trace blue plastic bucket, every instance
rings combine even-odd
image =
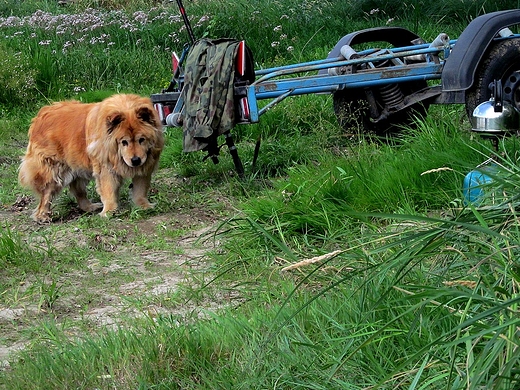
[[[463,188],[464,204],[471,204],[477,206],[481,204],[486,194],[485,191],[494,180],[487,173],[492,173],[496,172],[496,166],[492,165],[471,171],[464,177]]]

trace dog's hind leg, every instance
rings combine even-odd
[[[53,199],[62,189],[62,185],[55,181],[52,169],[47,162],[33,156],[29,156],[24,159],[21,165],[19,173],[19,181],[22,186],[32,189],[39,198],[39,203],[32,215],[33,219],[39,223],[47,223],[51,221],[51,204]]]
[[[147,196],[150,186],[151,178],[151,174],[144,176],[135,176],[132,181],[132,199],[134,204],[144,209],[148,209],[154,207],[154,205],[148,201]]]
[[[69,187],[70,191],[75,197],[81,210],[88,212],[92,212],[102,208],[104,204],[100,203],[92,203],[87,197],[87,192],[86,188],[90,180],[84,178],[80,178],[76,178],[70,183]]]
[[[32,216],[35,221],[39,223],[47,223],[51,222],[51,207],[52,201],[57,194],[59,194],[63,187],[57,185],[55,182],[49,182],[45,187],[41,187],[36,190],[40,197],[39,205],[35,210]]]

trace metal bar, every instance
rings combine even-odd
[[[250,115],[250,120],[253,124],[259,122],[259,116],[258,101],[256,96],[256,92],[254,86],[248,86],[247,89],[247,98],[249,107]]]
[[[295,96],[308,94],[331,93],[344,89],[368,87],[372,87],[405,82],[401,77],[397,76],[398,77],[381,80],[373,80],[356,83],[355,87],[349,84],[350,88],[342,88],[338,84],[333,84],[329,86],[306,88],[302,88],[291,90],[289,96]],[[287,91],[275,91],[271,92],[256,93],[256,100],[277,99],[277,104],[282,100],[278,100],[279,96],[287,97]],[[415,76],[411,76],[407,77],[406,81],[428,80],[430,78],[425,78],[424,75],[419,75]]]
[[[324,64],[334,63],[345,59],[342,57],[335,58],[330,58],[301,63],[283,66],[263,69],[255,70],[255,77],[261,76],[275,72],[278,72],[288,70],[293,70],[305,67],[306,66],[311,66],[315,65]]]
[[[345,61],[346,59],[342,57],[336,57],[334,58],[330,58],[300,63],[296,64],[270,68],[256,70],[254,75],[259,76],[278,71],[288,69],[293,69],[309,65],[324,63],[333,63],[339,61]],[[429,44],[423,44],[421,45],[417,45],[398,48],[391,48],[386,50],[393,52],[405,51],[404,49],[414,50],[418,50],[422,49],[429,48]],[[361,56],[368,56],[377,52],[381,49],[373,49],[366,49],[357,53]]]
[[[271,98],[285,93],[289,90],[294,90],[294,94],[311,93],[311,88],[319,88],[320,92],[333,91],[339,89],[357,88],[375,85],[381,85],[393,83],[401,83],[416,80],[432,80],[441,78],[442,64],[428,64],[424,65],[393,66],[391,67],[374,69],[346,75],[328,76],[325,75],[301,78],[283,79],[269,82],[257,83],[252,84],[249,88],[254,88],[258,99]],[[304,92],[297,92],[302,89]]]
[[[192,46],[195,41],[195,36],[192,29],[188,18],[181,0],[176,0],[178,7],[182,17],[188,33],[190,40]]]
[[[265,113],[266,112],[275,105],[277,104],[292,94],[293,90],[290,90],[280,95],[275,99],[269,103],[261,109],[260,109],[258,114],[259,116]]]
[[[296,96],[308,94],[320,94],[331,93],[340,90],[339,86],[337,84],[327,85],[329,86],[316,87],[300,88],[296,89],[275,91],[271,92],[256,93],[257,100],[277,99],[276,103],[278,103],[285,98],[289,96]],[[279,97],[283,97],[283,98],[278,100]]]
[[[325,69],[346,66],[363,64],[376,61],[381,61],[423,54],[437,54],[444,51],[444,48],[431,48],[427,47],[422,49],[406,50],[395,51],[390,49],[384,49],[390,52],[389,54],[375,56],[371,55],[365,56],[361,58],[357,58],[352,60],[347,60],[342,57],[333,58],[295,64],[287,66],[272,68],[258,71],[254,74],[263,76],[254,82],[257,83],[261,83],[268,79],[296,73],[300,73]],[[364,55],[364,53],[360,51],[359,55]],[[368,50],[373,53],[375,50]]]

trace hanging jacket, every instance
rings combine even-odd
[[[220,39],[214,40],[202,39],[197,41],[191,49],[186,59],[183,94],[184,101],[183,136],[183,148],[185,152],[211,149],[216,147],[217,137],[229,131],[235,123],[234,88],[233,82],[235,74],[235,59],[239,42],[231,39]]]

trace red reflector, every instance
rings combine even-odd
[[[245,74],[246,60],[245,45],[245,41],[240,41],[238,46],[238,50],[236,60],[236,69],[238,73],[242,76]]]
[[[169,106],[158,103],[155,103],[154,106],[155,110],[158,112],[159,116],[160,119],[163,124],[167,123],[165,122],[166,118],[171,112],[172,111]]]
[[[179,59],[176,53],[174,52],[172,52],[172,70],[174,75],[179,65]]]
[[[164,118],[163,112],[163,108],[162,104],[158,103],[155,103],[154,106],[155,110],[158,112],[161,122],[163,122]]]
[[[250,119],[250,114],[248,101],[246,97],[240,99],[240,119],[242,120],[246,120],[246,121]]]

